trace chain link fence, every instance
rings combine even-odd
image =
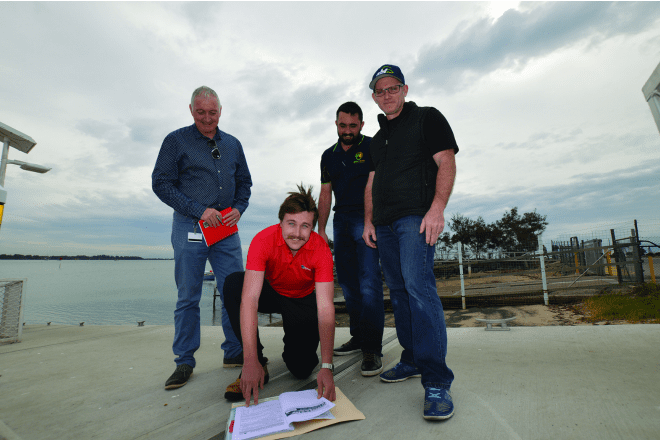
[[[660,240],[654,240],[654,236],[640,237],[638,225],[634,222],[619,227],[601,231],[595,230],[583,234],[563,237],[551,241],[551,250],[543,245],[540,237],[537,243],[522,243],[520,247],[535,250],[526,252],[501,250],[487,254],[488,258],[471,258],[471,253],[459,243],[450,248],[443,248],[437,252],[434,270],[438,292],[445,308],[461,308],[521,304],[557,304],[574,302],[616,285],[655,281],[655,270],[660,264],[660,256],[655,259],[645,256]],[[660,230],[659,226],[649,230]]]

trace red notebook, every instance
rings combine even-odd
[[[222,225],[222,224],[216,227],[212,227],[202,220],[199,220],[199,224],[207,247],[212,245],[224,239],[229,236],[234,234],[238,232],[238,228],[236,224],[232,227]],[[231,212],[232,208],[229,207],[220,212],[221,216],[224,216]]]

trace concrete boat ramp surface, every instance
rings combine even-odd
[[[435,423],[422,419],[423,389],[418,378],[391,384],[360,376],[360,355],[336,357],[336,384],[367,418],[335,425],[303,435],[307,439],[640,439],[660,439],[660,325],[513,327],[510,331],[488,332],[481,328],[448,328],[449,350],[447,362],[457,376],[451,391],[456,407],[453,418]],[[22,343],[0,346],[0,439],[222,439],[231,404],[223,398],[225,387],[237,378],[240,369],[223,369],[220,346],[224,338],[221,327],[202,327],[202,346],[197,354],[197,366],[188,384],[178,390],[164,391],[164,382],[174,369],[172,350],[173,326],[24,326]],[[260,328],[271,379],[262,392],[261,398],[315,386],[315,374],[306,381],[295,380],[281,361],[282,328]],[[401,350],[393,328],[385,331],[384,364],[387,369],[397,363]],[[349,339],[348,328],[337,328],[336,345]]]

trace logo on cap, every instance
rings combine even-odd
[[[378,73],[377,77],[378,76],[385,74],[394,74],[393,70],[388,66],[384,66]]]

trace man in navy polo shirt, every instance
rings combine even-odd
[[[226,275],[243,269],[241,245],[239,235],[234,234],[209,247],[202,241],[198,220],[203,220],[215,227],[221,222],[230,227],[238,222],[248,205],[252,183],[241,143],[234,137],[217,129],[222,107],[216,92],[205,86],[194,90],[189,108],[195,123],[172,132],[163,141],[152,176],[152,189],[159,199],[174,209],[171,241],[174,250],[175,270],[175,279],[178,291],[178,299],[174,315],[175,332],[173,345],[176,367],[175,372],[166,380],[165,389],[176,389],[186,384],[196,364],[194,354],[200,345],[200,301],[206,261],[210,261],[221,293]],[[221,347],[225,351],[223,366],[241,366],[243,362],[242,348],[231,327],[223,300],[222,313],[222,323],[225,339]],[[233,209],[223,217],[220,212],[229,207]]]
[[[334,355],[346,355],[360,351],[364,354],[361,369],[362,376],[374,376],[382,372],[382,342],[384,323],[383,289],[378,250],[367,246],[362,236],[364,227],[364,191],[369,175],[371,160],[369,148],[372,138],[360,134],[364,124],[362,110],[355,102],[346,102],[338,108],[335,122],[340,139],[323,153],[321,161],[321,192],[319,198],[319,235],[329,241],[325,231],[332,203],[333,191],[336,198],[333,223],[335,264],[339,284],[342,288],[350,320],[351,339],[340,347],[334,350]]]

